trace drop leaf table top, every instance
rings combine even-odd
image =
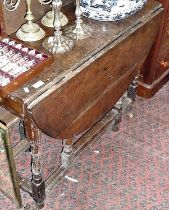
[[[22,118],[31,118],[34,122],[43,132],[52,137],[56,137],[67,138],[82,132],[90,127],[112,108],[113,105],[125,91],[139,70],[139,67],[143,61],[151,47],[154,39],[157,32],[162,10],[161,4],[155,1],[150,0],[144,9],[132,16],[124,20],[115,22],[100,22],[87,19],[83,20],[93,28],[93,35],[91,38],[76,42],[72,51],[59,55],[54,55],[54,64],[47,67],[30,81],[25,84],[11,93],[6,97],[0,99],[0,104]],[[70,5],[65,7],[65,11],[71,23],[74,19],[74,7]],[[39,49],[41,48],[42,41],[28,44]],[[47,36],[52,34],[53,30],[45,28]]]

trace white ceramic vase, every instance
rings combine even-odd
[[[147,2],[147,0],[81,0],[81,8],[84,16],[89,18],[101,21],[114,21],[123,19],[135,13],[141,9]]]

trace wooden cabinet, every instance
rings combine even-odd
[[[143,66],[141,70],[139,81],[139,85],[138,89],[137,94],[145,98],[149,98],[153,96],[169,79],[169,1],[167,0],[158,0],[163,4],[164,10],[164,12],[159,31],[154,44]]]

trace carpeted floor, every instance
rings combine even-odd
[[[124,116],[120,126],[120,131],[114,134],[109,127],[97,138],[97,142],[89,146],[87,150],[80,156],[65,178],[47,194],[44,210],[158,210],[169,209],[169,82],[167,85],[160,90],[156,96],[149,100],[147,100],[137,97],[133,110],[136,117],[130,119],[126,116]],[[50,139],[43,135],[44,143],[41,149],[41,158],[44,163],[44,176],[46,177],[59,165],[60,159],[59,155],[62,148],[61,142]],[[26,153],[16,159],[18,171],[25,176],[30,176],[29,166],[30,162],[30,155]],[[0,194],[0,210],[14,210],[18,208],[8,199],[2,194]],[[22,195],[24,203],[29,203],[33,206],[32,200],[27,194],[22,192]],[[13,142],[17,141],[16,126],[12,130]]]

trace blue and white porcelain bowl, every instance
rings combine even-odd
[[[81,8],[84,16],[95,20],[104,21],[114,21],[123,19],[135,13],[141,9],[147,2],[147,0],[81,0]]]

